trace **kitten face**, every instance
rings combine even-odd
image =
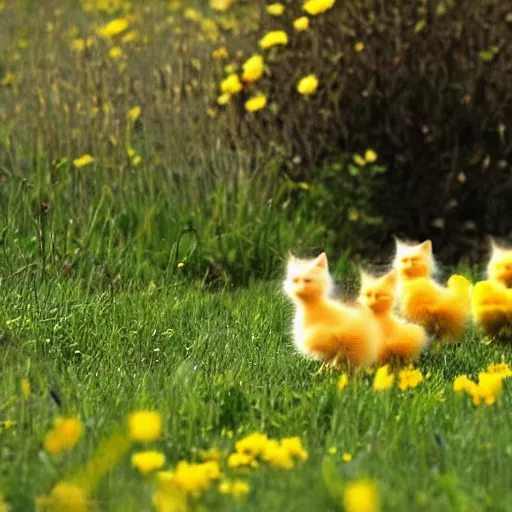
[[[359,298],[359,302],[371,309],[375,313],[388,313],[392,308],[395,300],[396,280],[396,274],[394,270],[381,277],[375,277],[361,272],[361,286]]]
[[[394,267],[402,278],[410,278],[429,277],[434,269],[434,261],[431,241],[429,240],[417,245],[408,245],[396,239],[396,254],[394,262]]]
[[[493,244],[492,247],[492,255],[487,268],[487,273],[490,280],[501,282],[503,284],[507,287],[512,287],[512,249],[506,249],[500,248]]]
[[[286,279],[284,283],[284,290],[292,299],[296,298],[304,300],[320,298],[329,294],[332,284],[328,269],[326,253],[323,253],[315,259],[311,260],[301,260],[291,256],[288,263]]]

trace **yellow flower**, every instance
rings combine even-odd
[[[138,166],[141,162],[142,161],[142,157],[139,155],[133,156],[132,163],[134,166]]]
[[[174,471],[167,471],[158,473],[158,477],[161,484],[168,485],[175,485],[186,492],[190,493],[202,490],[206,488],[212,480],[220,478],[220,468],[217,461],[211,461],[198,464],[191,464],[186,461],[180,461],[177,465]]]
[[[453,386],[453,390],[456,392],[466,391],[468,394],[472,394],[476,387],[476,383],[474,382],[465,375],[462,375],[457,377],[454,381]]]
[[[264,64],[263,57],[259,55],[254,55],[246,61],[243,65],[243,69],[242,80],[249,83],[253,82],[257,80],[262,76],[264,69]]]
[[[187,8],[183,14],[184,18],[193,21],[199,21],[201,18],[201,14],[196,10],[192,8]]]
[[[134,121],[138,119],[141,113],[141,107],[139,106],[135,106],[128,111],[128,116],[131,121]]]
[[[283,4],[278,2],[275,3],[267,5],[266,9],[269,14],[273,16],[279,16],[283,14],[285,8]]]
[[[361,479],[350,483],[345,487],[343,500],[345,512],[380,512],[380,501],[377,486],[373,481]]]
[[[129,32],[122,37],[122,42],[124,43],[128,43],[133,42],[138,40],[140,36],[138,31],[133,30]]]
[[[27,380],[29,379],[23,378],[21,382],[21,387],[22,393],[26,401],[30,396],[31,392],[31,386],[29,381]]]
[[[139,452],[132,455],[132,466],[136,468],[141,474],[147,474],[157,470],[161,468],[165,463],[165,457],[162,453],[155,451],[146,451],[144,452]]]
[[[317,15],[324,12],[333,7],[335,0],[307,0],[303,6],[303,8],[308,14],[313,15]]]
[[[373,163],[377,160],[378,156],[376,152],[374,150],[370,149],[366,150],[364,157],[366,163]]]
[[[132,440],[147,442],[154,441],[160,437],[162,430],[162,419],[159,412],[147,410],[141,410],[131,414],[128,419],[129,433]]]
[[[128,28],[129,24],[128,20],[124,18],[118,18],[113,20],[103,27],[99,32],[103,37],[110,38],[122,33]]]
[[[213,10],[220,11],[225,11],[229,9],[236,1],[237,0],[210,0],[210,6]]]
[[[159,488],[153,495],[152,502],[157,512],[186,512],[189,510],[187,494],[180,488],[178,486],[169,484]]]
[[[74,418],[58,418],[55,422],[54,428],[46,435],[44,442],[44,448],[46,452],[54,455],[58,455],[63,451],[67,449],[71,449],[76,443],[80,437],[82,432],[82,426],[78,419]]]
[[[236,452],[231,454],[230,454],[227,460],[227,465],[231,468],[235,468],[249,466],[254,462],[254,456],[244,453],[240,453]]]
[[[118,46],[114,46],[109,50],[108,54],[111,59],[115,60],[119,59],[122,55],[122,49]]]
[[[248,112],[252,112],[257,111],[265,107],[267,100],[266,96],[261,94],[259,94],[252,97],[245,102],[245,108]]]
[[[298,31],[304,31],[308,29],[309,27],[309,19],[307,16],[303,16],[294,20],[293,25],[295,30]]]
[[[266,461],[270,462],[272,466],[276,468],[287,469],[292,469],[294,466],[294,462],[291,454],[287,448],[275,440],[269,440],[266,445],[263,453],[262,458]]]
[[[255,457],[262,454],[269,441],[268,437],[264,434],[258,433],[253,433],[238,441],[237,441],[235,445],[236,451],[242,454],[248,454]]]
[[[54,487],[50,496],[37,497],[36,502],[36,511],[43,511],[80,512],[86,512],[88,508],[87,501],[87,497],[85,491],[77,485],[67,482],[60,482]]]
[[[234,480],[232,481],[224,481],[219,485],[219,489],[220,493],[225,494],[233,495],[236,499],[240,499],[244,497],[250,492],[250,488],[249,484],[241,480]]]
[[[226,59],[228,56],[228,52],[226,48],[224,47],[220,47],[213,51],[212,55],[215,60],[217,60]]]
[[[414,388],[418,386],[424,380],[421,371],[418,369],[414,369],[410,368],[412,369],[407,369],[400,371],[398,376],[399,380],[398,386],[401,390],[405,390],[410,388]]]
[[[488,373],[497,373],[503,375],[504,377],[508,377],[512,376],[512,371],[507,363],[492,363],[488,365],[487,370]]]
[[[261,40],[260,38],[259,44],[262,49],[267,49],[277,45],[288,45],[288,38],[287,33],[281,30],[272,31],[267,33]]]
[[[479,375],[478,386],[476,392],[473,396],[473,401],[475,405],[479,405],[483,401],[488,405],[493,405],[502,392],[502,381],[504,377],[500,374],[494,373],[481,372]]]
[[[80,168],[88,165],[94,162],[94,158],[89,154],[85,154],[80,157],[76,159],[72,160],[75,167]]]
[[[392,387],[394,380],[395,376],[389,373],[389,365],[386,365],[379,368],[375,374],[373,384],[373,391],[379,391],[386,390]]]
[[[306,460],[308,457],[308,452],[303,448],[301,440],[299,436],[293,436],[295,437],[283,438],[281,441],[281,446],[286,449],[291,456],[297,458],[301,460]]]
[[[354,49],[356,52],[360,52],[364,50],[364,43],[362,42],[358,42],[354,44]]]
[[[348,375],[345,373],[343,373],[338,380],[337,385],[337,389],[338,391],[342,391],[348,384],[349,382]]]
[[[239,77],[235,72],[226,78],[221,82],[221,90],[223,93],[232,94],[230,95],[236,94],[243,88],[242,84],[240,81]]]
[[[362,156],[358,154],[354,154],[353,156],[353,160],[358,166],[362,167],[366,165],[366,161],[365,160]]]
[[[351,462],[353,457],[352,456],[350,453],[344,453],[342,456],[342,460],[347,463]]]
[[[226,105],[230,100],[231,99],[231,95],[227,93],[224,93],[217,98],[217,103],[220,105]]]
[[[318,79],[315,74],[311,74],[302,78],[299,82],[297,86],[298,92],[303,95],[311,95],[315,93],[317,89],[319,83]]]

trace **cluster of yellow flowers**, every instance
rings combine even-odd
[[[403,391],[412,388],[416,388],[424,379],[420,370],[409,367],[398,372],[398,387]],[[395,380],[395,375],[389,371],[389,365],[384,365],[377,370],[374,377],[373,386],[374,391],[380,391],[389,389],[392,387]]]
[[[486,371],[478,373],[478,382],[473,381],[466,375],[461,375],[456,378],[453,384],[454,391],[458,393],[463,391],[470,395],[475,406],[479,406],[483,403],[490,405],[494,404],[500,395],[502,390],[502,383],[504,379],[512,376],[512,371],[506,363],[490,364]]]
[[[218,105],[225,105],[230,102],[231,97],[236,95],[246,87],[260,79],[264,72],[264,61],[262,55],[254,55],[243,64],[241,75],[229,66],[230,73],[220,84],[221,95],[217,99]],[[265,34],[259,41],[259,45],[262,50],[267,50],[276,46],[286,46],[290,38],[285,30],[274,30]],[[312,73],[300,79],[296,88],[301,95],[308,96],[315,94],[319,85],[318,77]],[[303,8],[308,14],[314,16],[322,13],[334,6],[335,0],[309,0],[304,3]],[[245,109],[249,112],[255,112],[265,107],[267,103],[267,98],[265,94],[259,91],[255,91],[252,96],[245,103]],[[306,16],[302,16],[294,20],[293,27],[298,33],[309,29],[310,19]],[[266,11],[272,16],[279,16],[284,13],[285,7],[282,3],[277,2],[267,5]],[[218,59],[227,58],[227,53],[224,48],[219,48],[214,53],[214,58]]]
[[[80,422],[77,418],[57,418],[54,427],[46,436],[44,443],[44,448],[47,453],[54,455],[60,455],[63,451],[71,449],[76,443],[80,437],[82,432],[82,426]]]

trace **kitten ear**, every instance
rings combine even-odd
[[[313,266],[326,269],[328,266],[326,252],[322,252],[313,262]]]
[[[419,245],[419,247],[423,252],[432,253],[432,244],[431,240],[427,240],[425,241]]]
[[[288,252],[288,258],[287,258],[289,263],[295,262],[296,261],[296,257],[290,252]]]
[[[489,240],[493,255],[494,254],[498,254],[502,252],[502,248],[498,246],[498,245],[496,241],[493,237],[489,237]]]
[[[360,280],[361,284],[370,280],[371,276],[361,267],[359,267]]]

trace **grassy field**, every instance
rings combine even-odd
[[[210,292],[183,285],[174,287],[134,286],[111,293],[88,292],[80,283],[61,281],[35,282],[28,280],[6,280],[0,300],[1,349],[0,420],[16,422],[1,429],[0,487],[14,510],[30,510],[36,496],[47,494],[56,481],[64,479],[89,459],[99,441],[120,427],[129,412],[142,408],[158,409],[163,417],[163,436],[153,445],[165,454],[170,468],[182,459],[200,461],[199,451],[217,446],[223,452],[222,465],[225,475],[238,475],[252,487],[248,496],[241,502],[219,494],[214,484],[198,502],[213,510],[341,510],[338,486],[354,478],[369,477],[377,481],[384,510],[508,510],[511,496],[512,432],[509,422],[510,395],[507,383],[502,396],[494,406],[473,407],[470,397],[456,395],[451,388],[454,377],[464,373],[474,376],[490,362],[510,361],[508,347],[484,344],[472,333],[459,345],[424,354],[418,364],[426,380],[413,390],[372,392],[372,377],[365,374],[351,380],[346,388],[338,393],[336,373],[313,376],[319,364],[304,359],[294,351],[288,331],[292,309],[276,283],[254,284],[245,289]],[[248,470],[227,469],[224,456],[233,451],[235,441],[252,432],[261,432],[276,438],[299,435],[310,456],[291,470],[275,469],[263,463],[260,468]],[[101,481],[93,495],[99,510],[149,510],[153,484],[133,470],[127,453]],[[43,452],[42,443],[56,416],[79,416],[85,429],[74,450],[55,458]],[[25,399],[20,384],[27,377],[32,393]],[[343,460],[345,452],[352,456],[350,463]]]

